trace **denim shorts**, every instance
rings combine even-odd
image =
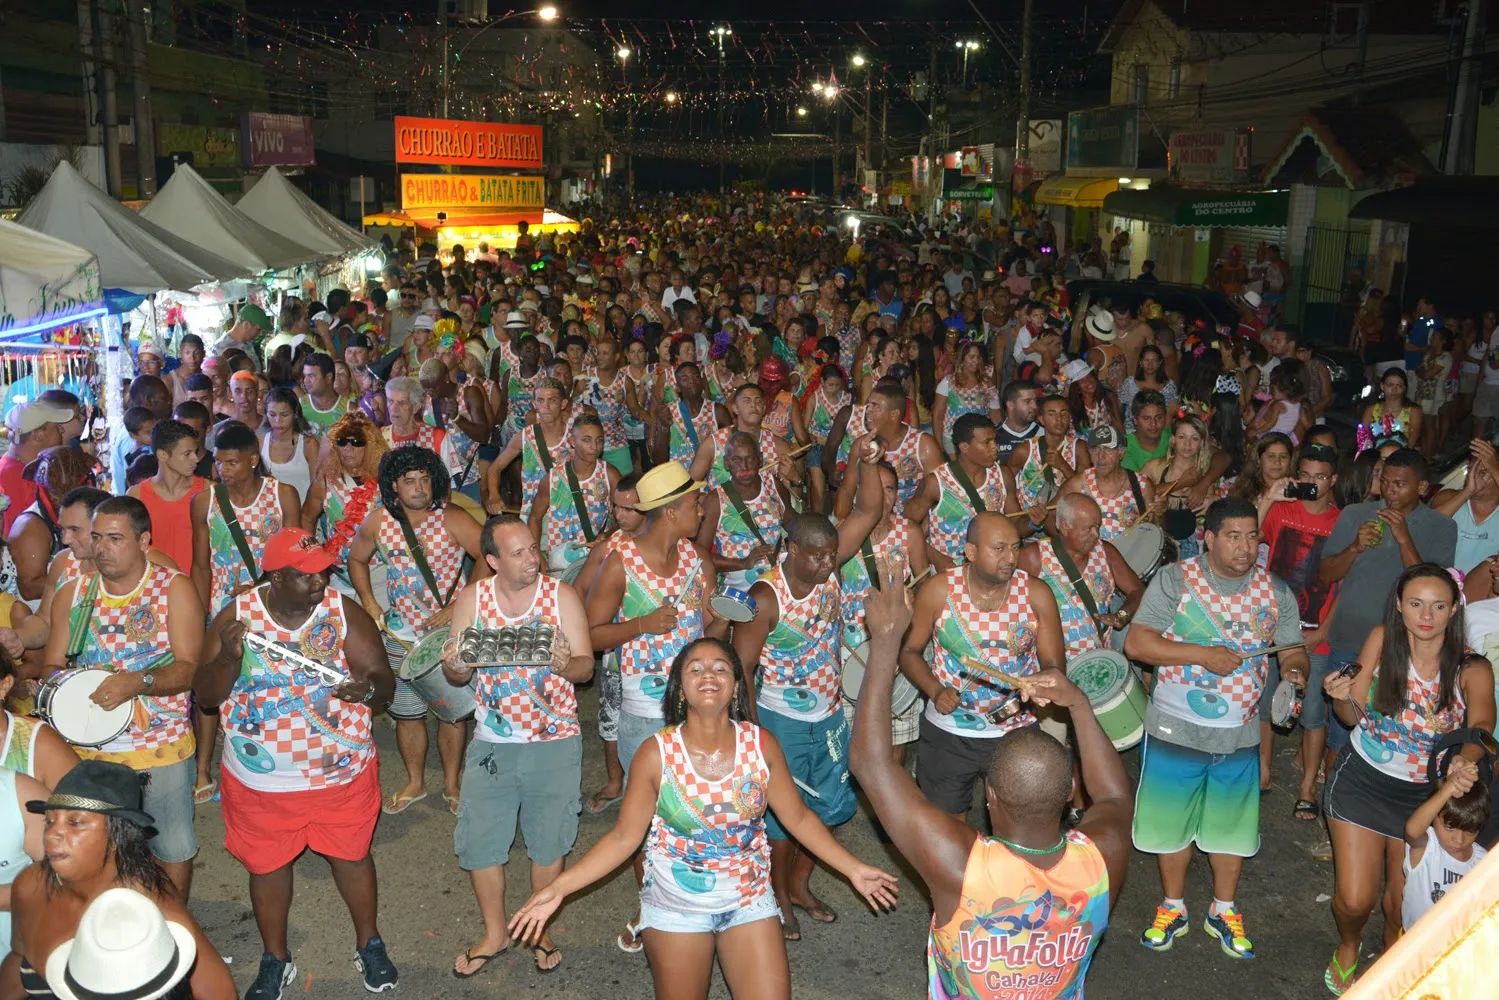
[[[781,914],[773,892],[766,891],[748,904],[718,913],[682,913],[649,904],[641,900],[639,928],[671,933],[723,933],[733,928],[772,917],[780,922]]]
[[[560,740],[526,743],[490,743],[476,739],[470,743],[465,758],[458,815],[454,833],[454,849],[461,867],[468,872],[507,863],[518,820],[529,858],[538,865],[551,865],[565,856],[575,843],[581,804],[582,737],[575,736]]]
[[[616,732],[618,755],[627,783],[633,758],[643,744],[663,727],[664,723],[661,718],[644,718],[622,710],[618,714],[615,726]]]
[[[196,778],[196,760],[191,757],[173,764],[146,770],[148,777],[143,789],[143,810],[152,816],[156,834],[149,842],[149,847],[156,860],[167,864],[182,863],[192,860],[198,852],[198,842],[194,826],[194,810],[193,791]]]
[[[825,719],[814,722],[793,719],[768,710],[761,706],[760,725],[780,742],[791,775],[803,786],[798,789],[806,806],[830,829],[850,820],[858,806],[848,772],[848,752],[850,740],[850,726],[844,713],[837,711]],[[773,810],[766,813],[767,837],[786,841],[790,836],[776,819]]]
[[[1330,661],[1330,654],[1311,653],[1309,657],[1309,678],[1304,695],[1300,724],[1303,729],[1323,729],[1328,727],[1331,710],[1323,688],[1323,683],[1329,671]]]

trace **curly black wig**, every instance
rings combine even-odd
[[[395,484],[405,474],[415,471],[424,471],[429,474],[432,485],[432,510],[442,509],[449,500],[451,475],[438,454],[430,449],[417,445],[406,445],[389,450],[381,459],[378,472],[378,478],[382,503],[388,511],[395,515],[399,515],[401,508]]]

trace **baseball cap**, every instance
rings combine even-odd
[[[288,568],[307,573],[321,573],[332,567],[337,561],[333,554],[329,552],[308,532],[300,528],[283,528],[267,540],[261,563],[262,569],[268,572]]]
[[[74,411],[39,402],[14,405],[7,416],[7,425],[12,434],[28,434],[50,423],[63,424],[74,418]]]
[[[1090,448],[1119,449],[1125,446],[1116,429],[1111,424],[1103,423],[1090,428],[1084,435],[1085,442]]]
[[[365,332],[361,332],[355,334],[346,345],[346,349],[350,347],[355,348],[370,349],[372,345],[370,337]]]
[[[239,309],[238,318],[239,322],[248,322],[264,331],[269,332],[273,327],[272,322],[263,309],[253,304],[248,304]]]
[[[413,324],[413,329],[426,330],[433,330],[435,327],[435,319],[429,315],[423,314],[415,317]]]

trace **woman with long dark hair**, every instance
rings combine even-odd
[[[47,800],[27,802],[27,810],[45,815],[43,861],[25,869],[11,886],[13,950],[0,969],[0,982],[15,983],[17,975],[28,997],[48,997],[54,995],[43,975],[52,950],[75,937],[83,913],[92,901],[111,888],[127,887],[151,898],[166,918],[187,928],[196,941],[196,962],[190,975],[192,996],[198,1000],[233,1000],[239,995],[217,947],[209,942],[148,848],[154,818],[143,811],[140,777],[124,764],[92,760],[81,763],[61,779]]]
[[[1326,782],[1324,797],[1335,866],[1333,912],[1340,940],[1323,978],[1335,996],[1349,988],[1358,966],[1363,928],[1379,898],[1383,881],[1384,944],[1388,948],[1400,933],[1403,887],[1404,828],[1407,818],[1435,791],[1427,770],[1431,751],[1442,735],[1464,726],[1492,732],[1495,720],[1494,675],[1488,660],[1465,653],[1464,615],[1458,584],[1449,571],[1433,563],[1419,563],[1403,571],[1388,599],[1384,620],[1366,639],[1353,675],[1330,674],[1322,685],[1341,721],[1355,729],[1349,749],[1340,755]],[[1462,753],[1475,761],[1483,750],[1470,744]]]
[[[265,408],[265,425],[259,432],[261,457],[268,474],[296,488],[299,499],[305,499],[318,463],[318,443],[302,410],[300,400],[291,388],[276,386],[267,393]]]
[[[673,662],[664,693],[664,728],[642,745],[632,761],[618,821],[587,855],[529,900],[511,917],[511,937],[535,943],[564,898],[610,875],[645,843],[645,877],[641,895],[641,928],[658,998],[707,997],[716,958],[732,994],[765,998],[792,996],[778,906],[771,886],[765,811],[769,807],[798,842],[845,876],[874,908],[889,908],[895,902],[896,877],[859,861],[840,844],[803,802],[774,736],[744,718],[749,693],[737,653],[723,640],[703,638],[684,647]]]

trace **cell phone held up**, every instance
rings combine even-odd
[[[1310,483],[1293,482],[1286,484],[1284,495],[1286,499],[1312,501],[1316,500],[1318,495],[1317,485]]]

